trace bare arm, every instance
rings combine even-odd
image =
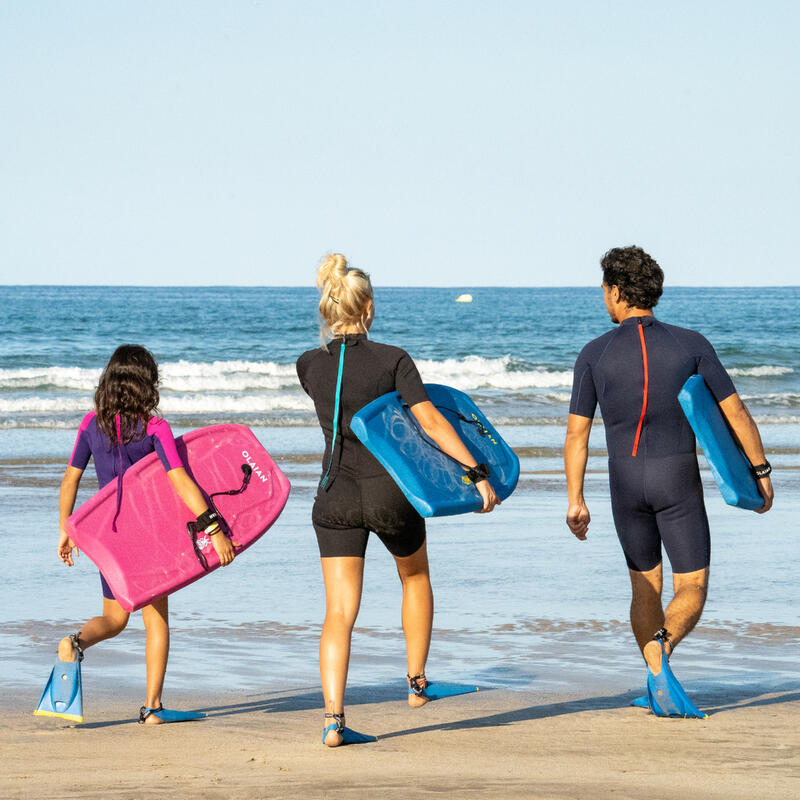
[[[767,461],[759,431],[748,410],[737,393],[734,393],[720,403],[719,405],[726,419],[749,461],[753,465],[759,465]],[[764,513],[771,508],[774,495],[771,480],[768,476],[757,480],[759,491],[764,499],[764,505],[756,513]]]
[[[173,486],[181,499],[193,514],[197,516],[208,510],[208,506],[199,488],[183,467],[178,467],[168,471],[167,474]],[[226,535],[221,530],[211,535],[211,541],[223,565],[230,563],[235,556],[233,545]]]
[[[411,406],[411,410],[422,429],[445,453],[470,468],[477,465],[477,461],[466,447],[456,431],[447,420],[429,400]],[[488,480],[477,482],[475,485],[483,500],[483,507],[478,513],[490,512],[500,502]]]
[[[580,540],[586,540],[590,518],[583,494],[585,472],[588,459],[588,443],[593,419],[574,414],[569,414],[564,449],[564,459],[568,493],[568,501],[567,524],[573,534]]]
[[[70,567],[74,565],[72,549],[78,552],[77,548],[68,535],[65,528],[65,522],[74,509],[78,488],[84,471],[72,466],[68,466],[62,479],[59,497],[59,512],[60,522],[59,527],[60,533],[57,548],[59,558]]]

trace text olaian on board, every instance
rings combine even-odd
[[[264,474],[260,469],[255,461],[251,459],[248,451],[244,450],[242,452],[242,457],[246,459],[246,463],[253,469],[253,474],[257,477],[263,482],[267,482],[269,479],[269,474]]]

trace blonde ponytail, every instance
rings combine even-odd
[[[321,294],[319,309],[321,323],[320,330],[321,344],[325,346],[328,339],[339,334],[344,328],[360,325],[364,328],[369,302],[373,300],[373,291],[369,275],[360,269],[349,267],[343,254],[335,253],[324,258],[317,272],[316,284]]]

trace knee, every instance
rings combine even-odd
[[[351,632],[357,618],[358,608],[348,606],[338,605],[326,607],[325,625],[347,630]]]
[[[406,569],[398,570],[398,575],[403,587],[409,586],[430,585],[430,578],[428,566],[426,565],[417,569],[407,570]]]
[[[115,637],[125,630],[129,620],[129,615],[125,614],[124,616],[116,616],[118,615],[107,616],[110,637]]]

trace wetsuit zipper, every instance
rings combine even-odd
[[[637,321],[642,353],[643,369],[644,376],[642,409],[636,433],[632,451],[632,456],[636,457],[637,453],[647,407],[649,379],[647,353],[645,339],[643,329],[642,319],[640,317]]]

